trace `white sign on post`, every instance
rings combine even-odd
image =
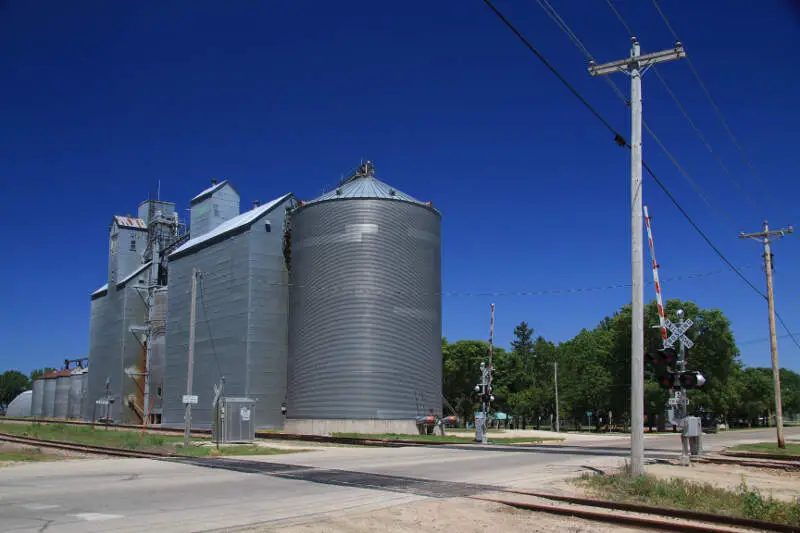
[[[183,395],[182,399],[182,403],[185,404],[198,404],[198,396],[196,395]]]
[[[249,407],[241,407],[240,410],[240,417],[242,421],[249,421],[251,417],[251,411]]]

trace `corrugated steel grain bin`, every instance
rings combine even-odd
[[[41,379],[44,381],[43,407],[42,418],[52,418],[54,415],[56,392],[56,380],[55,373],[50,373],[47,377]]]
[[[84,377],[87,371],[84,369],[76,369],[71,372],[69,386],[70,386],[69,395],[68,418],[73,419],[78,419],[82,417],[83,400],[84,394],[83,395]]]
[[[56,379],[55,399],[53,417],[66,419],[68,415],[70,390],[70,380],[71,376],[69,370],[63,370],[58,372]]]
[[[441,305],[441,214],[430,205],[417,200],[376,179],[370,162],[335,190],[296,208],[290,218],[290,310],[287,429],[293,420],[411,420],[422,414],[442,412]]]
[[[256,428],[281,428],[283,421],[281,405],[285,398],[286,362],[288,351],[288,276],[283,251],[283,228],[286,208],[294,204],[293,196],[288,194],[220,224],[212,230],[183,244],[170,255],[168,308],[162,425],[179,426],[183,424],[184,412],[182,396],[186,391],[192,275],[194,267],[200,271],[197,289],[193,392],[200,402],[192,407],[192,427],[212,428],[213,387],[225,376],[225,396],[246,397],[256,401],[254,420]]]
[[[41,378],[39,378],[35,380],[34,379],[32,388],[33,392],[31,414],[31,416],[39,418],[43,416],[44,387],[45,383]]]

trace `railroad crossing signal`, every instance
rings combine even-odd
[[[701,372],[693,371],[686,371],[680,373],[678,380],[682,388],[687,389],[698,389],[703,387],[707,381],[705,377]]]
[[[689,319],[685,320],[681,325],[676,325],[668,319],[665,319],[665,327],[672,333],[668,339],[664,343],[666,347],[672,347],[676,342],[681,341],[686,349],[691,349],[693,346],[693,342],[684,334],[694,323]]]

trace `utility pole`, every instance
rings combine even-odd
[[[688,400],[685,388],[681,384],[680,391],[681,396],[679,403],[680,417],[684,425],[684,430],[681,435],[681,455],[679,461],[680,465],[685,466],[689,466],[690,462],[689,441],[685,429],[686,420],[688,413]],[[686,349],[683,335],[679,338],[678,369],[681,374],[686,371]],[[684,324],[684,311],[680,308],[676,313],[678,320],[678,328],[682,331]]]
[[[191,420],[191,407],[192,403],[196,403],[196,399],[192,397],[192,393],[194,366],[195,333],[196,319],[196,305],[197,279],[199,275],[199,270],[195,267],[192,274],[191,304],[190,313],[188,358],[187,381],[187,391],[184,397],[185,410],[184,429],[184,448],[188,449],[190,440]]]
[[[559,405],[558,382],[558,366],[557,361],[554,364],[554,376],[555,398],[555,413],[556,417],[555,424],[556,432],[560,432],[560,424]]]
[[[762,232],[746,234],[741,232],[738,238],[750,238],[763,243],[766,275],[769,322],[771,357],[773,375],[775,402],[775,413],[777,433],[777,443],[779,448],[785,448],[785,443],[783,427],[782,402],[781,396],[780,371],[778,360],[777,344],[772,273],[772,257],[770,245],[771,240],[776,240],[794,231],[791,226],[785,229],[770,231],[765,219]]]
[[[620,72],[628,74],[631,80],[631,197],[631,211],[632,293],[631,414],[631,473],[636,476],[644,474],[644,434],[643,430],[644,414],[644,366],[643,362],[644,346],[644,333],[643,326],[644,316],[642,226],[642,110],[641,77],[652,65],[685,57],[685,52],[680,42],[672,49],[649,54],[641,55],[639,41],[633,36],[631,54],[629,58],[598,65],[591,62],[588,70],[592,76],[605,75]]]

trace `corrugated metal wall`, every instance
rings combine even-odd
[[[54,415],[56,392],[56,378],[43,379],[44,383],[43,407],[42,418],[52,418]]]
[[[288,376],[288,417],[298,419],[409,419],[432,410],[441,414],[442,370],[441,347],[441,269],[440,214],[424,206],[397,200],[365,199],[344,199],[315,203],[299,208],[291,217],[291,241],[290,354]]]
[[[66,419],[68,414],[70,390],[70,375],[60,375],[56,378],[55,403],[53,417]]]
[[[150,385],[149,391],[152,404],[152,413],[158,414],[162,412],[163,405],[162,399],[164,380],[164,372],[166,357],[166,325],[168,305],[168,295],[167,288],[156,289],[154,296],[154,302],[151,312],[151,326],[152,330],[149,377]]]
[[[16,396],[9,404],[6,411],[6,416],[11,417],[28,417],[32,416],[32,391],[25,391]]]
[[[96,406],[96,401],[105,397],[105,383],[108,378],[111,382],[112,390],[119,390],[120,385],[118,365],[119,355],[118,340],[122,326],[116,307],[117,296],[113,287],[109,287],[108,295],[93,298],[91,302],[89,337],[89,365],[90,371],[88,375],[87,392],[83,416],[88,420],[100,418],[105,416],[105,406]],[[117,392],[115,404],[119,404],[119,397]]]
[[[105,416],[106,408],[94,405],[97,400],[105,397],[105,383],[108,378],[110,382],[110,394],[114,400],[110,413],[113,420],[122,423],[138,423],[142,420],[128,405],[129,395],[137,399],[137,404],[142,408],[143,377],[134,375],[144,371],[144,349],[141,343],[141,334],[130,331],[132,326],[144,327],[146,320],[145,292],[143,288],[137,290],[138,276],[116,290],[110,286],[108,295],[93,299],[91,307],[89,359],[91,371],[88,378],[87,399],[84,414],[87,418]]]
[[[198,286],[194,384],[193,393],[199,395],[199,404],[192,408],[192,426],[207,428],[211,426],[213,387],[224,374],[226,395],[256,399],[255,420],[257,428],[276,428],[282,425],[280,406],[284,396],[287,352],[287,279],[282,250],[282,230],[286,201],[253,224],[250,229],[170,262],[170,272],[167,326],[167,353],[164,382],[164,425],[179,425],[183,423],[184,407],[180,400],[186,389],[186,381],[192,268],[197,267],[203,274]],[[269,220],[271,231],[266,231],[265,220]]]
[[[192,205],[190,212],[190,229],[192,238],[198,237],[214,229],[220,224],[237,216],[240,214],[240,198],[237,192],[232,188],[230,184],[225,184],[209,197]]]
[[[44,394],[44,380],[40,379],[33,380],[32,388],[33,392],[31,414],[34,417],[42,417]]]
[[[86,372],[78,370],[80,371],[73,371],[70,377],[69,403],[68,412],[68,418],[74,419],[78,419],[82,417],[84,398],[85,394],[83,389]]]

